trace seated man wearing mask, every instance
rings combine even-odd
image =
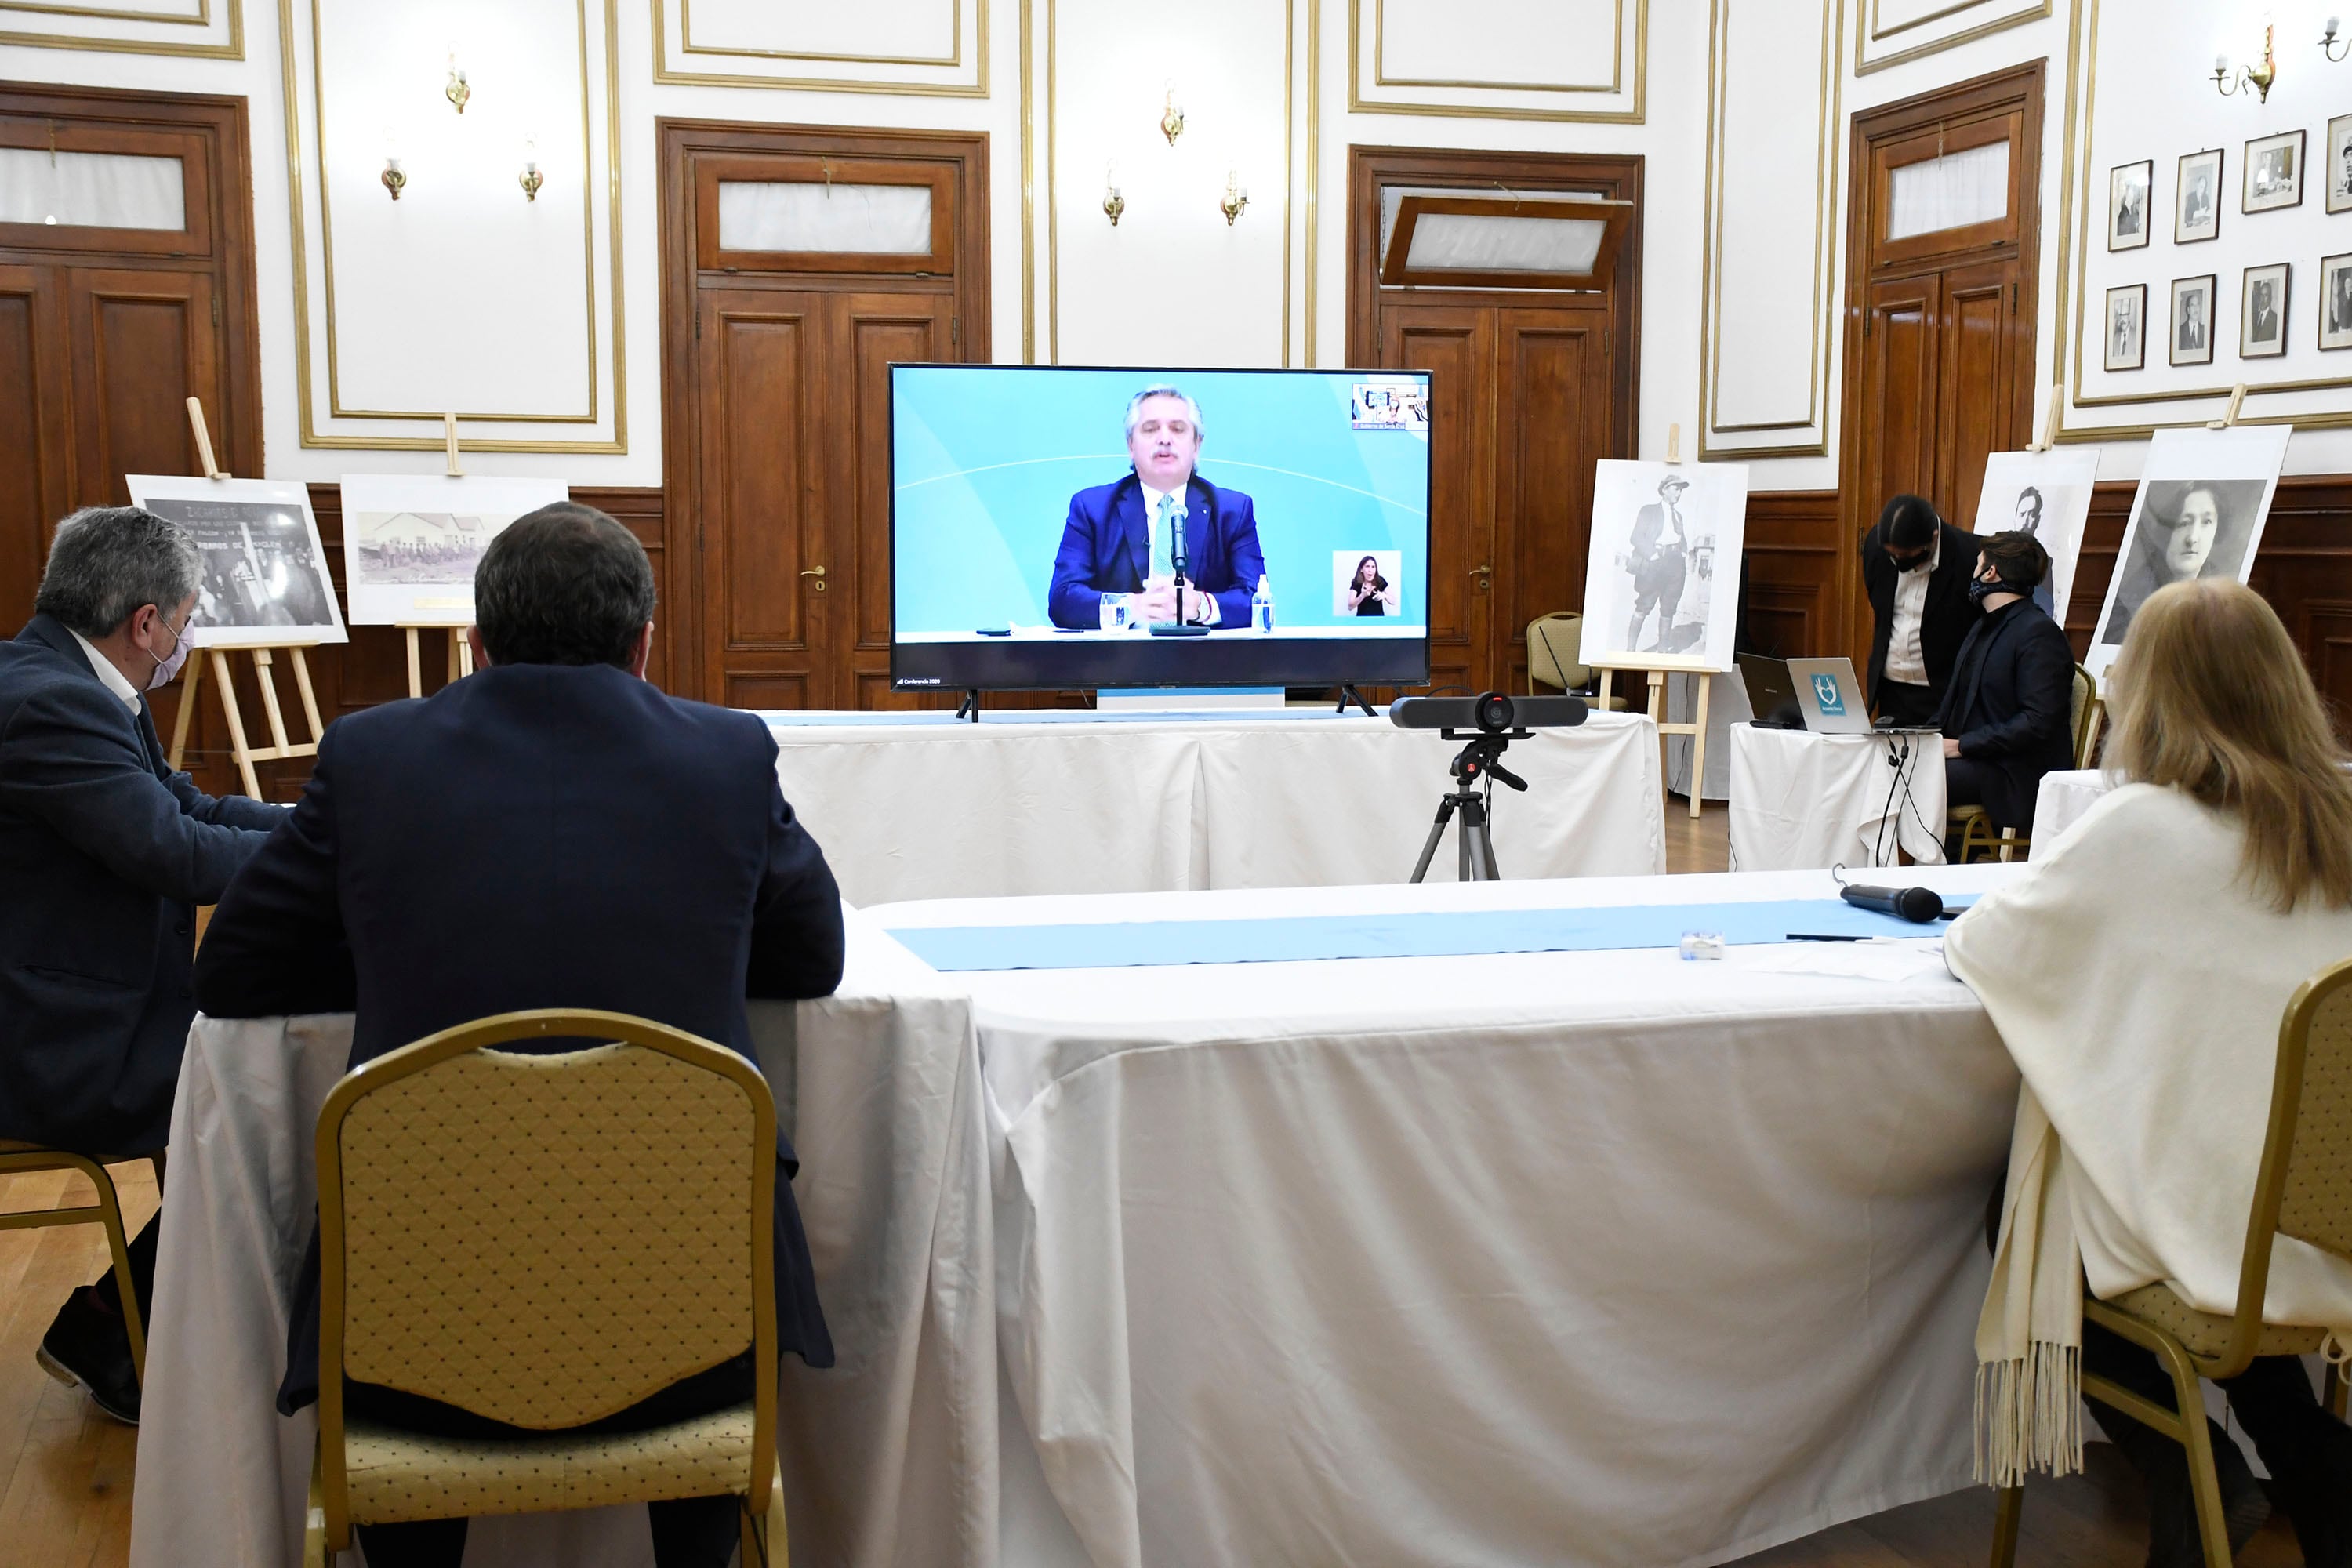
[[[199,576],[198,547],[180,526],[138,508],[89,508],[59,525],[27,626],[0,648],[0,1137],[100,1156],[142,1156],[164,1147],[184,1047],[196,1006],[191,991],[196,905],[212,904],[286,812],[244,797],[209,798],[168,765],[144,693],[168,683],[187,658]],[[37,1359],[53,1376],[85,1386],[100,1411],[136,1423],[141,1394],[113,1272],[70,1296],[44,1337]],[[130,1244],[130,1266],[143,1317],[151,1293],[159,1229],[152,1219]]]
[[[1947,799],[1951,805],[1983,805],[1995,826],[2030,832],[2042,775],[2073,766],[2073,654],[2063,631],[2032,603],[2032,593],[2048,575],[2048,554],[2031,534],[2012,530],[1986,538],[1970,591],[1985,612],[1960,646],[1937,724],[1945,738]]]
[[[198,1001],[213,1017],[355,1010],[353,1066],[460,1023],[527,1007],[603,1009],[640,1016],[751,1054],[745,999],[828,995],[842,974],[845,927],[835,878],[779,792],[775,743],[758,718],[670,698],[642,679],[651,647],[656,584],[636,538],[604,512],[566,502],[544,507],[511,523],[485,551],[474,577],[478,626],[467,633],[480,671],[423,700],[394,702],[344,718],[330,728],[294,817],[232,885],[215,913],[197,969]],[[780,1137],[773,1251],[778,1348],[825,1367],[834,1358],[789,1178],[795,1163]],[[737,1502],[724,1495],[656,1502],[649,1507],[657,1568],[722,1568],[737,1544]],[[675,1383],[595,1426],[617,1432],[663,1426],[750,1401],[753,1373],[749,1346],[741,1355]],[[410,1392],[347,1379],[345,1410],[383,1426],[457,1436],[511,1436],[516,1429]],[[465,1520],[360,1526],[357,1536],[373,1568],[458,1564],[465,1552]],[[290,1316],[282,1413],[316,1400],[320,1367],[316,1232]]]
[[[1865,591],[1874,613],[1874,637],[1866,679],[1869,700],[1880,720],[1906,726],[1931,723],[1944,698],[1955,656],[1974,618],[1967,584],[1977,570],[1977,537],[1943,521],[1927,499],[1905,493],[1891,500],[1861,542],[1860,558]]]

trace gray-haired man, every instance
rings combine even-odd
[[[184,1044],[192,1020],[195,906],[213,903],[286,812],[240,796],[215,801],[167,764],[144,694],[170,680],[187,658],[199,568],[196,544],[180,527],[139,508],[85,509],[60,524],[36,602],[37,614],[14,641],[0,642],[0,1136],[109,1156],[143,1155],[164,1146]],[[107,1414],[135,1423],[140,1397],[111,1272],[73,1294],[45,1336],[37,1359],[53,1376],[84,1384]],[[131,1245],[131,1268],[144,1311],[153,1268],[157,1230],[152,1221]]]

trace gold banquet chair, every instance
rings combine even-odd
[[[1543,687],[1550,687],[1567,692],[1590,689],[1594,678],[1592,669],[1580,661],[1582,616],[1580,612],[1554,612],[1534,618],[1526,628],[1530,694],[1540,694]],[[1612,710],[1624,710],[1627,701],[1622,695],[1612,694],[1607,707]]]
[[[731,1494],[741,1500],[744,1568],[786,1562],[782,1489],[774,1453],[777,1366],[772,1220],[776,1164],[773,1099],[755,1067],[730,1050],[646,1020],[607,1012],[539,1010],[507,1014],[444,1031],[364,1064],[340,1081],[320,1113],[316,1137],[321,1256],[320,1434],[305,1538],[305,1568],[321,1568],[352,1542],[352,1526]],[[603,1436],[561,1431],[607,1417],[682,1379],[740,1354],[752,1348],[756,1397],[741,1406],[658,1428]],[[344,1414],[344,1376],[420,1394],[545,1436],[459,1439],[383,1427]],[[514,1041],[587,1039],[614,1043],[536,1056],[488,1048]]]
[[[1948,837],[1956,830],[1962,835],[1958,863],[1968,864],[1979,850],[2008,863],[2017,852],[2030,850],[2031,837],[2019,836],[2014,828],[1995,829],[1985,808],[1978,804],[1951,807],[1948,814]],[[2071,689],[2070,722],[2074,764],[2077,769],[2089,767],[2104,710],[2097,699],[2095,680],[2084,666],[2075,665]]]
[[[163,1153],[132,1157],[95,1157],[37,1143],[0,1139],[0,1175],[57,1170],[78,1172],[92,1184],[96,1199],[91,1205],[0,1213],[0,1231],[75,1225],[99,1225],[106,1234],[135,1373],[143,1387],[145,1346],[144,1323],[130,1270],[127,1238],[116,1186],[104,1166],[143,1159],[153,1164],[160,1190],[164,1166]],[[75,1380],[41,1352],[36,1356],[48,1374],[70,1384]]]
[[[2320,971],[2291,998],[2281,1026],[2270,1121],[2242,1258],[2236,1311],[2225,1317],[2199,1311],[2161,1283],[2138,1289],[2111,1300],[2084,1300],[2084,1318],[2154,1352],[2173,1380],[2176,1415],[2104,1378],[2084,1373],[2083,1394],[2131,1416],[2185,1447],[2208,1568],[2228,1568],[2231,1562],[2200,1380],[2232,1378],[2258,1356],[2309,1354],[2323,1348],[2324,1328],[2264,1324],[2262,1319],[2275,1236],[2284,1235],[2352,1260],[2352,960]],[[1992,1562],[1995,1568],[2011,1568],[2017,1548],[2023,1489],[2000,1491]],[[2346,1386],[2341,1369],[2329,1367],[2325,1403],[2340,1418],[2346,1412]]]

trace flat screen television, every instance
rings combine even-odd
[[[900,363],[891,367],[892,686],[898,690],[1101,687],[1416,684],[1428,679],[1429,376],[1425,372],[1181,370]],[[1185,552],[1182,618],[1176,611],[1174,552]]]

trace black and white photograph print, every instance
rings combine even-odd
[[[2242,211],[2252,214],[2295,206],[2301,203],[2306,132],[2296,130],[2246,142]]]
[[[2105,294],[2106,306],[2104,368],[2109,372],[2142,370],[2145,363],[2145,342],[2147,288],[2143,284],[2110,288]]]
[[[127,479],[133,502],[184,527],[194,536],[201,557],[194,643],[196,647],[293,646],[348,640],[304,485],[289,482],[133,475]]]
[[[2176,366],[2210,364],[2213,358],[2213,323],[2216,276],[2209,274],[2172,281],[2168,316],[2169,363]]]
[[[2150,595],[2167,584],[2195,578],[2225,578],[2244,584],[2256,554],[2291,431],[2282,426],[2158,430],[2151,438],[2142,477],[2085,663],[2095,676],[2102,675],[2113,662],[2134,616]]]
[[[2111,170],[2107,247],[2111,252],[2147,247],[2150,237],[2149,212],[2154,164],[2151,160],[2116,166]]]
[[[2290,263],[2281,263],[2244,268],[2242,295],[2240,358],[2277,357],[2284,354],[2286,347],[2285,325],[2289,303]]]
[[[473,574],[483,551],[511,521],[544,505],[568,500],[568,488],[561,479],[499,476],[380,475],[346,474],[341,480],[345,577],[352,625],[465,626],[473,621]]]
[[[2324,351],[2352,349],[2352,252],[2323,258],[2321,263],[2318,347]]]
[[[2068,604],[2099,464],[2096,448],[2065,447],[2044,452],[2002,452],[1989,455],[1972,530],[1979,538],[2012,529],[2033,535],[2050,554],[2050,575],[2031,597],[2043,611],[2063,621],[2063,607]]]
[[[2216,239],[2219,236],[2223,150],[2214,149],[2184,155],[2179,160],[2174,242],[2183,244]]]
[[[1603,459],[1596,466],[1581,649],[1583,661],[1641,656],[1694,661],[1678,667],[1720,670],[1731,668],[1737,616],[1736,584],[1744,534],[1748,477],[1746,465],[1717,463],[1683,465]]]
[[[2326,211],[2330,214],[2352,210],[2352,113],[2332,119],[2327,125],[2325,176],[2326,192]]]

